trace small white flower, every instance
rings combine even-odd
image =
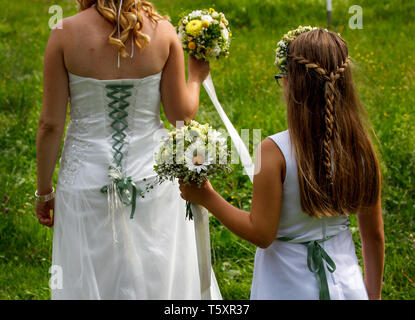
[[[186,39],[186,33],[184,32],[179,32],[178,36],[180,41],[183,43]],[[186,45],[185,46],[186,48]]]
[[[229,40],[229,32],[226,27],[223,29],[222,30],[222,35],[226,42],[227,41]]]
[[[189,14],[189,17],[192,18],[200,17],[202,15],[202,11],[200,10],[196,10]]]
[[[216,46],[212,51],[212,55],[216,57],[218,57],[220,55],[221,51],[220,47],[218,46]]]
[[[218,142],[221,142],[226,139],[224,139],[219,131],[212,129],[210,130],[209,130],[207,138],[208,139],[208,143],[214,144]]]
[[[164,164],[173,163],[173,148],[168,145],[164,145],[156,156],[155,160],[157,164]]]
[[[202,15],[201,20],[204,21],[209,22],[210,25],[213,21],[213,18],[209,15]]]

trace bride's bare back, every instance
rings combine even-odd
[[[150,44],[141,50],[135,47],[134,52],[134,57],[121,58],[120,68],[118,68],[117,61],[118,57],[117,48],[109,43],[108,38],[114,27],[93,7],[64,20],[63,39],[64,62],[67,70],[71,73],[85,77],[100,79],[137,78],[142,78],[162,71],[166,63],[169,56],[170,46],[176,35],[175,30],[167,20],[161,20],[157,23],[153,22],[144,14],[142,14],[144,21],[142,32],[148,35],[151,39]],[[132,35],[130,31],[130,36],[126,43],[126,49],[128,53],[132,53]]]
[[[44,97],[42,114],[40,121],[45,123],[49,126],[55,126],[62,130],[64,126],[69,93],[68,86],[68,72],[79,76],[103,80],[114,79],[130,79],[141,78],[162,72],[162,78],[160,89],[163,107],[168,120],[175,125],[177,121],[187,121],[194,118],[198,110],[200,85],[209,73],[209,65],[205,62],[200,62],[193,58],[189,58],[189,76],[186,84],[184,60],[184,54],[174,27],[166,19],[154,23],[143,13],[143,25],[142,32],[150,37],[150,43],[143,50],[136,47],[134,57],[121,58],[120,68],[118,68],[118,49],[107,41],[114,27],[92,7],[63,20],[63,29],[52,29],[45,53],[44,64]],[[127,52],[132,52],[132,33],[126,42]]]
[[[66,121],[69,93],[69,85],[68,72],[83,77],[102,80],[117,79],[131,79],[142,78],[162,72],[160,91],[164,112],[168,120],[174,125],[179,121],[187,121],[194,118],[198,110],[200,86],[209,73],[209,64],[190,57],[188,68],[189,77],[186,83],[184,59],[184,54],[174,27],[167,21],[153,22],[143,14],[143,32],[151,38],[150,44],[144,49],[135,48],[134,58],[121,58],[120,68],[118,68],[118,55],[117,48],[109,43],[108,38],[114,27],[92,7],[63,20],[63,29],[54,28],[51,32],[44,56],[44,76],[43,105],[39,120],[38,139],[38,194],[46,194],[51,191],[53,171],[58,157]],[[131,34],[130,39],[126,42],[127,52],[131,53]],[[50,215],[45,224],[52,224]]]

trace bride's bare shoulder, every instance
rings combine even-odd
[[[85,10],[79,12],[73,15],[63,19],[63,26],[64,30],[66,25],[69,28],[82,28],[88,25],[89,26],[96,25],[97,22],[103,20],[99,13],[98,13],[96,9],[91,7]]]
[[[153,29],[157,34],[162,35],[171,36],[172,34],[176,34],[176,30],[169,20],[165,19],[161,19],[157,21],[157,23],[151,22],[153,21],[149,19],[149,17],[145,15],[144,17],[145,23]]]

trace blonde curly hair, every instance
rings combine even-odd
[[[109,37],[109,43],[118,48],[118,50],[122,57],[127,57],[126,46],[125,44],[128,39],[130,31],[133,31],[134,42],[140,49],[145,48],[150,42],[150,37],[141,31],[143,27],[143,17],[141,12],[147,14],[151,21],[156,22],[156,23],[161,20],[168,19],[168,17],[160,15],[156,10],[151,2],[138,0],[123,0],[120,16],[120,39],[116,36],[115,36],[118,30],[118,11],[120,0],[76,0],[78,4],[78,9],[81,11],[85,10],[95,5],[98,12],[108,21],[114,26],[113,30]]]

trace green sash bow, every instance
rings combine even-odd
[[[330,236],[325,238],[321,240],[316,240],[298,243],[307,247],[307,262],[308,268],[311,272],[315,274],[317,278],[319,287],[319,300],[330,300],[330,294],[324,265],[327,264],[327,269],[331,274],[336,270],[336,266],[334,262],[320,244],[320,243],[326,241],[334,236]],[[281,237],[276,239],[278,240],[286,242],[291,242],[296,238],[292,237]]]
[[[132,206],[131,210],[130,219],[133,219],[136,207],[136,200],[138,192],[141,191],[136,185],[132,179],[132,177],[123,177],[119,168],[110,167],[109,176],[115,184],[116,189],[120,200],[126,206],[130,205]],[[107,193],[109,188],[108,186],[104,186],[101,190],[102,193]]]

